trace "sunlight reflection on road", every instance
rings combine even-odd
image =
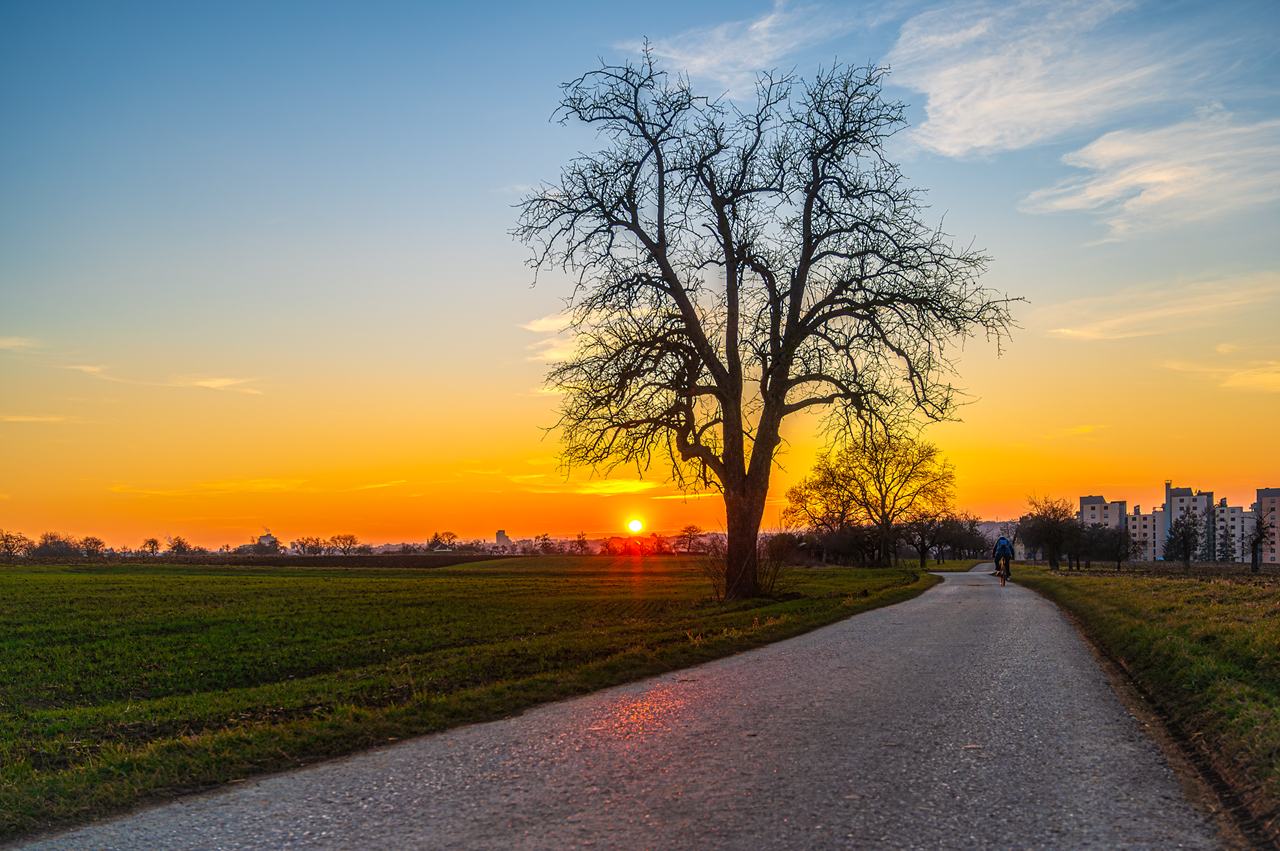
[[[597,716],[586,730],[599,737],[612,740],[642,738],[653,733],[672,730],[672,725],[689,707],[691,694],[687,688],[663,684],[640,693],[615,702],[608,713]]]

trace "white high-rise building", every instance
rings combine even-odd
[[[1257,500],[1254,506],[1255,523],[1261,523],[1270,527],[1269,534],[1269,540],[1264,543],[1261,555],[1261,563],[1266,564],[1277,563],[1277,505],[1280,501],[1280,488],[1258,488],[1257,493]]]
[[[1080,507],[1077,516],[1086,527],[1096,523],[1104,525],[1110,528],[1124,528],[1127,524],[1127,501],[1108,502],[1103,496],[1088,496],[1080,498]]]
[[[1132,514],[1127,517],[1127,525],[1131,538],[1142,544],[1142,553],[1138,560],[1147,561],[1155,561],[1163,558],[1163,548],[1165,537],[1163,533],[1165,511],[1157,510],[1145,514],[1141,512],[1141,506],[1135,504]]]
[[[1240,506],[1229,506],[1223,497],[1214,508],[1217,543],[1217,547],[1221,548],[1221,542],[1229,536],[1233,552],[1232,561],[1250,561],[1250,554],[1246,545],[1248,536],[1252,533],[1254,526],[1254,518],[1253,511],[1247,510]],[[1215,558],[1218,553],[1215,548]]]

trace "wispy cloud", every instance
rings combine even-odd
[[[507,475],[507,479],[526,492],[542,494],[577,494],[597,496],[606,496],[639,493],[660,487],[659,482],[652,480],[597,479],[585,481],[573,481],[545,474],[528,474],[524,475]]]
[[[1142,105],[1172,97],[1172,65],[1191,61],[1188,56],[1161,46],[1157,41],[1113,38],[1103,28],[1110,18],[1137,5],[1129,0],[1027,0],[1016,3],[954,3],[916,15],[903,25],[898,43],[888,56],[894,83],[925,94],[927,120],[912,132],[913,138],[926,148],[953,157],[1017,149],[1049,140],[1073,129],[1092,126]]]
[[[240,386],[257,379],[241,379],[193,376],[182,376],[173,378],[164,386],[187,387],[200,387],[213,390],[237,392],[254,395],[263,395],[261,390]]]
[[[540,340],[525,347],[536,354],[528,356],[527,360],[543,362],[555,362],[567,360],[574,354],[576,345],[574,332],[567,327],[569,319],[562,313],[555,313],[536,319],[519,327],[543,336]]]
[[[581,494],[594,495],[609,495],[639,493],[659,487],[659,483],[655,481],[637,480],[613,480],[604,479],[578,483],[574,488],[574,492]]]
[[[1110,229],[1110,239],[1123,239],[1162,228],[1212,218],[1228,212],[1280,201],[1280,119],[1241,124],[1218,105],[1213,105],[1191,120],[1152,131],[1113,131],[1063,158],[1064,163],[1091,171],[1090,175],[1061,182],[1056,186],[1031,193],[1020,206],[1023,211],[1037,213],[1084,210],[1100,214]]]
[[[568,323],[563,313],[554,313],[518,326],[525,329],[536,333],[551,334],[557,334],[565,331]]]
[[[792,6],[783,0],[775,0],[772,10],[759,17],[689,30],[669,38],[655,40],[649,45],[653,54],[664,61],[666,66],[693,76],[709,78],[722,84],[731,96],[748,96],[754,91],[754,78],[757,71],[774,69],[790,55],[800,50],[830,41],[848,33],[866,20],[845,7],[816,5]],[[639,52],[643,47],[643,42],[628,42],[619,47]]]
[[[650,499],[655,500],[692,500],[710,498],[720,498],[721,494],[716,492],[680,494],[669,495],[651,496]]]
[[[237,392],[253,395],[263,395],[262,391],[241,385],[258,380],[254,378],[239,378],[213,377],[201,375],[189,375],[175,376],[166,381],[146,381],[121,377],[108,372],[112,367],[105,365],[79,365],[62,365],[58,368],[76,371],[107,381],[140,386],[191,388],[197,387],[219,391]]]
[[[406,484],[408,480],[396,480],[349,487],[320,487],[310,484],[308,479],[294,478],[256,478],[252,479],[217,480],[200,482],[176,488],[150,488],[127,485],[114,485],[109,490],[119,493],[159,496],[198,496],[243,493],[299,492],[304,493],[342,493],[385,488]]]
[[[47,416],[13,415],[0,415],[0,422],[25,423],[63,423],[72,421],[68,417],[55,415]]]
[[[143,495],[166,496],[191,496],[236,493],[260,493],[314,490],[306,487],[307,479],[298,479],[257,478],[253,479],[222,480],[202,482],[185,487],[172,489],[159,489],[141,488],[128,485],[116,485],[109,488],[112,492]]]
[[[1280,273],[1264,274],[1190,283],[1178,287],[1160,286],[1133,287],[1109,296],[1078,300],[1042,308],[1040,315],[1069,324],[1049,329],[1048,333],[1056,336],[1082,340],[1110,340],[1179,332],[1218,324],[1245,309],[1280,299]]]
[[[363,490],[378,489],[396,486],[401,484],[405,484],[408,480],[401,479],[381,483],[357,486],[351,490]]]
[[[1228,375],[1222,383],[1223,387],[1274,393],[1280,393],[1280,362],[1269,361],[1260,365],[1238,371]]]
[[[19,350],[35,348],[41,346],[38,342],[29,338],[19,337],[0,337],[0,350]]]
[[[1086,425],[1083,425],[1074,427],[1058,429],[1044,435],[1044,439],[1055,439],[1073,437],[1086,435],[1107,427],[1106,426]]]
[[[1280,393],[1280,361],[1252,361],[1242,365],[1220,367],[1180,361],[1172,361],[1164,364],[1165,368],[1176,371],[1206,375],[1216,381],[1220,387],[1247,391],[1269,393]]]

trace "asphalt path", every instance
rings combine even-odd
[[[862,614],[803,636],[706,665],[537,709],[500,722],[469,726],[323,765],[251,782],[29,844],[32,850],[130,849],[627,849],[1128,849],[1219,848],[1213,829],[1185,800],[1174,772],[1119,701],[1089,650],[1055,606],[1014,584],[1001,588],[986,566],[966,574],[947,574],[943,584],[906,603]]]

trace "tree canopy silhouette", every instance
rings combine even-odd
[[[547,384],[561,393],[562,462],[605,472],[624,463],[646,472],[657,460],[686,490],[719,489],[725,499],[727,532],[726,597],[755,595],[756,542],[783,420],[810,408],[827,408],[836,429],[893,421],[912,411],[937,420],[948,416],[956,403],[950,345],[977,332],[1000,339],[1010,328],[1009,302],[977,284],[987,257],[952,245],[944,233],[923,223],[921,198],[884,154],[885,142],[904,125],[902,105],[882,98],[883,69],[834,67],[805,82],[790,75],[761,74],[753,108],[696,95],[685,78],[666,75],[647,54],[639,65],[604,66],[564,85],[558,117],[595,128],[604,146],[571,161],[556,180],[524,198],[516,234],[531,247],[535,269],[564,269],[577,279],[568,307],[575,353],[550,371]]]

